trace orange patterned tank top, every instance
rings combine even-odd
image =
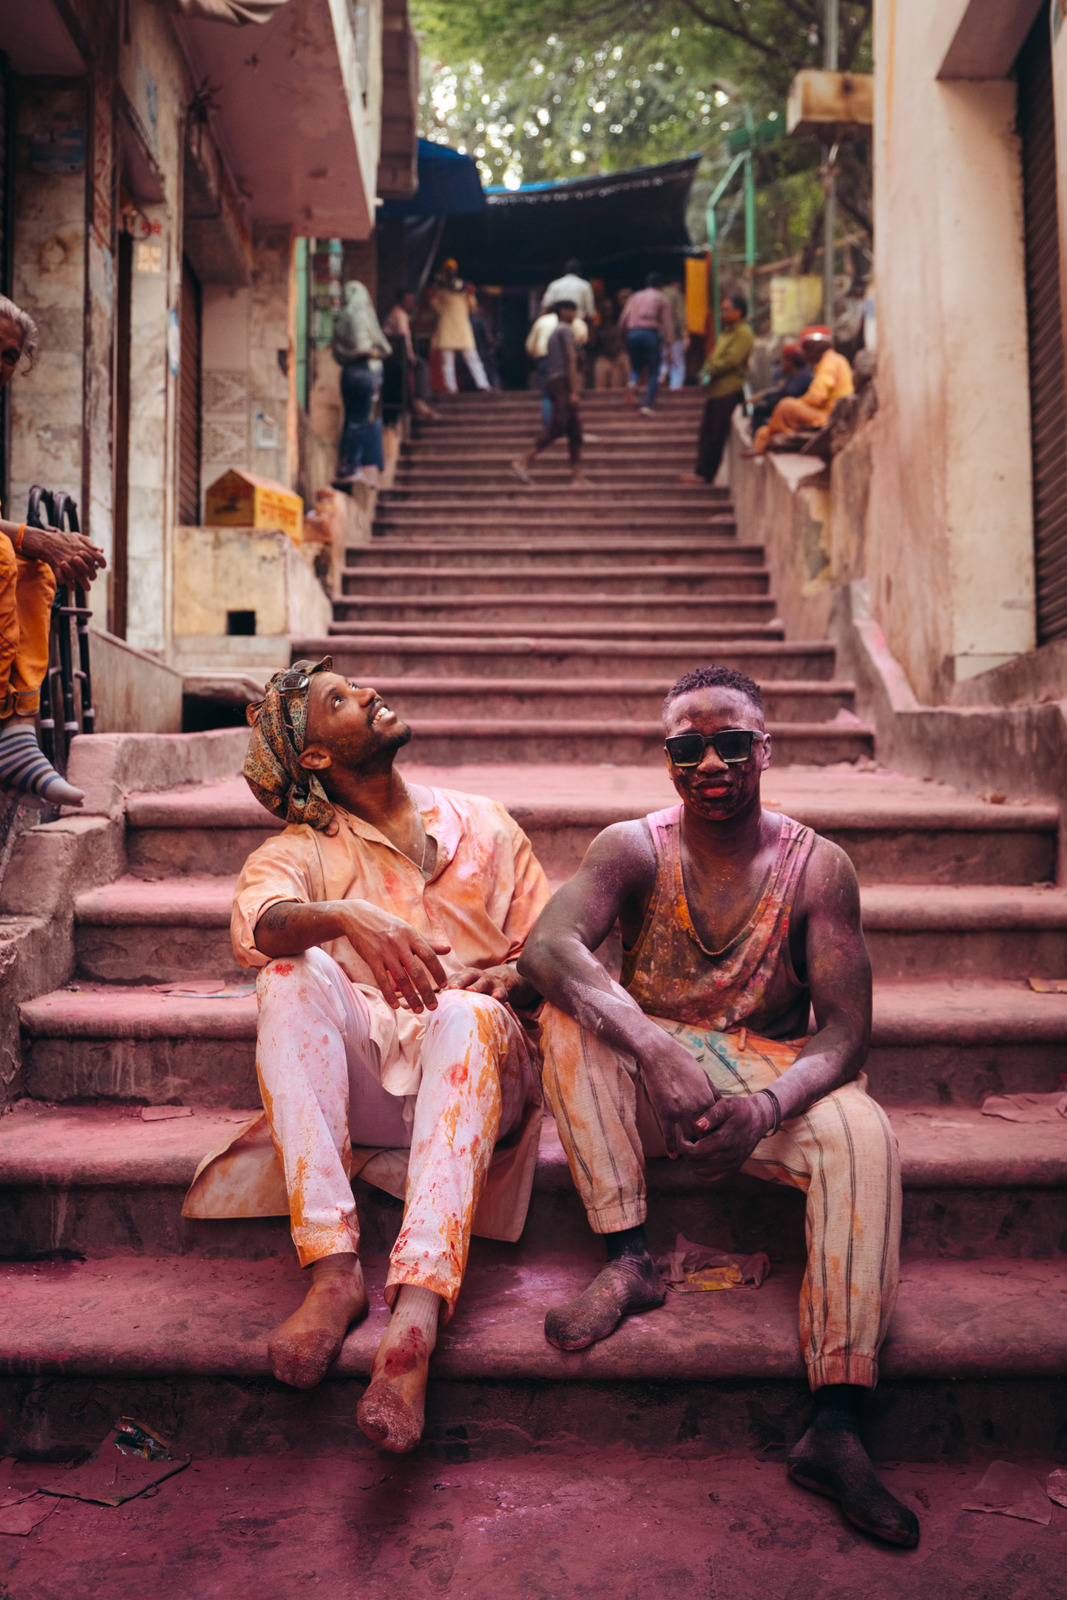
[[[707,949],[701,942],[690,914],[680,857],[680,805],[647,816],[657,858],[657,876],[642,929],[633,949],[623,951],[621,982],[647,1015],[723,1032],[743,1026],[767,1038],[799,1038],[809,1031],[810,990],[796,977],[789,950],[790,915],[797,888],[815,840],[812,829],[783,816],[775,861],[761,900],[740,932],[720,952]]]

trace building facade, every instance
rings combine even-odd
[[[300,414],[296,391],[296,245],[305,236],[370,237],[378,199],[411,194],[415,186],[415,48],[404,0],[38,0],[0,0],[2,287],[37,318],[41,331],[38,367],[11,387],[6,424],[4,507],[16,516],[34,482],[71,493],[81,506],[83,529],[108,552],[106,627],[133,646],[167,659],[172,653],[177,526],[201,521],[204,488],[231,467],[294,485],[299,477]],[[104,622],[100,583],[93,600],[97,621]]]
[[[874,157],[879,411],[871,430],[871,480],[865,564],[872,608],[918,699],[927,704],[998,702],[1010,683],[1067,687],[1067,417],[1064,376],[1067,156],[1067,37],[1062,0],[876,0]]]

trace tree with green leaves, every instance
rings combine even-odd
[[[423,67],[422,112],[424,133],[475,155],[486,183],[508,184],[557,179],[657,162],[701,151],[707,158],[694,190],[691,224],[695,239],[701,238],[703,205],[725,158],[725,139],[747,122],[783,121],[786,90],[796,70],[822,64],[824,0],[595,0],[579,10],[566,0],[414,0],[413,13],[421,36]],[[817,145],[786,139],[758,150],[757,239],[761,258],[811,253],[821,225],[822,203]],[[843,151],[839,175],[839,204],[853,223],[870,232],[870,176],[865,150]],[[869,71],[871,0],[840,0],[840,64]]]

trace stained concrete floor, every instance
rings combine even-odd
[[[204,1459],[137,1500],[115,1510],[66,1500],[28,1537],[0,1537],[0,1600],[306,1600],[369,1600],[378,1595],[417,1600],[443,1595],[459,1600],[810,1600],[1061,1600],[1067,1588],[1067,1510],[1053,1506],[1050,1526],[963,1511],[987,1464],[887,1466],[885,1481],[921,1518],[924,1538],[916,1552],[886,1549],[848,1528],[835,1506],[788,1483],[779,1460],[736,1456],[698,1460],[640,1456],[623,1451],[533,1455],[507,1461],[446,1463],[423,1454],[402,1461],[362,1450],[353,1457]],[[1042,1481],[1055,1463],[1025,1462]]]

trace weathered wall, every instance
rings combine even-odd
[[[23,79],[19,83],[14,185],[13,298],[39,322],[40,338],[38,364],[31,375],[17,375],[11,386],[11,505],[4,514],[24,515],[28,490],[35,482],[82,498],[82,356],[84,340],[84,228],[86,179],[84,161],[72,172],[48,171],[45,150],[50,133],[64,122],[86,134],[87,88],[85,81]]]
[[[96,733],[178,733],[182,725],[182,676],[179,672],[105,631],[90,627],[91,672]]]
[[[253,231],[253,275],[249,312],[249,374],[252,410],[250,470],[292,486],[296,475],[295,451],[290,444],[287,423],[290,387],[288,371],[292,371],[295,356],[290,347],[291,237],[289,228],[256,226]]]
[[[269,529],[178,527],[174,619],[176,636],[226,635],[228,610],[253,610],[256,616],[256,635],[268,636],[328,632],[333,609],[307,558],[285,534]]]
[[[873,441],[870,528],[867,562],[873,607],[892,649],[922,700],[945,700],[953,684],[1035,646],[1026,311],[1024,302],[1021,191],[1013,82],[938,82],[936,76],[967,0],[875,0],[876,100],[874,138],[880,413]]]
[[[870,516],[871,462],[878,416],[862,427],[826,468],[820,460],[793,454],[771,454],[755,459],[742,456],[748,441],[738,412],[732,430],[728,456],[729,474],[740,538],[763,544],[778,612],[791,638],[811,640],[827,638],[836,589],[864,575]]]
[[[142,208],[156,230],[150,242],[161,246],[160,271],[144,270],[155,261],[135,252],[131,305],[131,373],[127,633],[128,642],[142,649],[164,651],[168,644],[174,504],[176,406],[182,254],[181,245],[182,164],[186,94],[185,67],[165,11],[142,0],[129,6],[128,40],[125,29],[119,62],[119,81],[143,128],[164,182],[164,200]]]

